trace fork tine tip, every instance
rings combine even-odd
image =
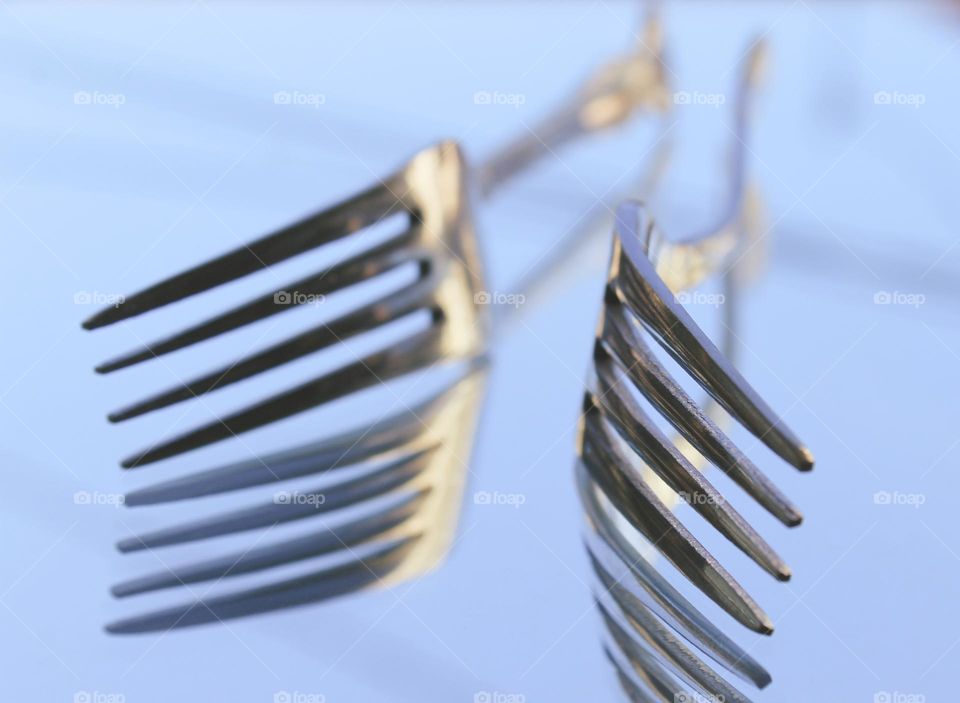
[[[92,315],[81,323],[82,328],[86,330],[92,330],[109,325],[117,320],[113,318],[117,318],[121,306],[117,306],[104,309]]]

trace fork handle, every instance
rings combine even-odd
[[[487,198],[518,174],[570,141],[620,125],[637,115],[665,111],[670,105],[664,65],[661,58],[662,32],[658,18],[652,15],[647,21],[634,51],[603,66],[591,76],[573,98],[534,127],[526,127],[525,131],[499,149],[477,169],[476,178],[481,196]]]
[[[478,168],[477,179],[480,196],[485,199],[490,197],[503,185],[535,163],[565,144],[584,135],[587,130],[582,127],[577,106],[571,106],[556,112],[533,128],[527,127],[527,132],[519,135],[498,149],[492,157]]]

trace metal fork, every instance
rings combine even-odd
[[[701,471],[707,461],[715,465],[777,519],[791,527],[801,523],[801,513],[730,440],[718,425],[720,407],[786,461],[803,472],[813,467],[813,457],[685,311],[675,295],[719,273],[732,295],[744,254],[738,243],[745,215],[744,156],[750,98],[762,65],[764,46],[757,44],[747,57],[738,91],[734,153],[729,202],[716,228],[681,242],[664,239],[643,205],[629,202],[618,209],[610,266],[593,356],[591,381],[585,393],[578,445],[577,484],[591,530],[587,537],[587,551],[601,588],[596,602],[610,639],[605,649],[629,698],[641,701],[697,700],[691,690],[709,700],[746,701],[746,697],[717,673],[702,656],[761,688],[771,681],[769,674],[678,592],[652,565],[654,550],[736,620],[757,633],[771,634],[774,626],[767,615],[670,510],[681,499],[768,573],[783,581],[791,577],[788,566],[711,485]],[[650,336],[709,394],[711,401],[702,409],[665,369],[643,337]],[[639,392],[679,434],[672,442],[640,405],[634,393]],[[732,305],[727,301],[725,347],[732,351]]]
[[[666,109],[667,95],[660,59],[660,25],[651,19],[636,51],[600,69],[569,102],[534,130],[510,143],[475,171],[471,171],[458,144],[444,141],[420,152],[401,169],[370,188],[326,210],[134,294],[90,317],[83,325],[87,330],[104,327],[195,295],[348,236],[397,215],[405,219],[402,234],[336,264],[176,333],[101,364],[96,370],[106,374],[188,347],[294,307],[279,299],[294,293],[293,303],[338,292],[404,266],[418,267],[416,282],[346,314],[110,414],[111,422],[119,422],[206,394],[423,310],[431,316],[430,327],[396,346],[124,459],[124,468],[147,464],[216,442],[423,367],[440,358],[454,360],[472,357],[484,352],[488,323],[486,311],[473,300],[483,288],[482,266],[470,211],[470,195],[475,188],[489,198],[523,169],[573,139],[621,124],[636,114]]]
[[[140,466],[213,443],[441,362],[466,362],[462,372],[419,405],[347,433],[274,454],[194,473],[128,493],[127,506],[153,505],[208,496],[310,476],[324,481],[313,490],[275,493],[273,500],[122,540],[117,547],[124,552],[137,552],[256,530],[266,535],[273,527],[360,506],[366,513],[296,537],[193,563],[168,565],[158,572],[117,584],[112,593],[121,598],[185,586],[196,598],[180,606],[123,619],[108,626],[110,632],[131,633],[183,627],[320,601],[423,572],[442,557],[454,533],[472,439],[483,394],[485,357],[491,323],[485,307],[475,304],[483,279],[468,202],[473,187],[488,197],[517,173],[568,140],[622,123],[636,113],[664,109],[667,103],[660,60],[660,24],[651,19],[637,50],[600,70],[575,97],[532,134],[515,140],[475,171],[470,171],[457,144],[447,141],[425,150],[380,184],[328,210],[151,287],[92,317],[83,326],[93,330],[202,292],[354,233],[398,213],[409,220],[400,236],[177,334],[99,366],[104,374],[189,346],[289,308],[275,304],[277,294],[326,295],[411,263],[418,268],[418,280],[402,290],[110,415],[115,423],[224,387],[422,310],[429,314],[429,327],[388,348],[179,437],[147,449],[122,462],[125,467]],[[346,557],[300,577],[210,597],[194,587],[319,557]]]

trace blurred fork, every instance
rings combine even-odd
[[[327,439],[256,459],[215,468],[129,493],[127,505],[151,505],[218,494],[313,475],[327,481],[307,491],[277,491],[270,501],[121,541],[118,547],[125,552],[153,549],[261,528],[265,538],[275,526],[316,517],[324,520],[319,528],[293,538],[262,542],[259,537],[252,547],[190,564],[163,565],[159,571],[117,584],[111,592],[121,598],[184,586],[195,598],[188,603],[126,618],[106,626],[109,632],[127,634],[172,629],[219,621],[327,600],[366,588],[394,584],[428,571],[444,557],[455,534],[472,444],[484,394],[486,366],[480,361],[418,404],[376,422]],[[300,575],[212,596],[207,595],[219,582],[317,558],[344,557]],[[364,509],[361,515],[327,522],[329,514],[358,505]],[[198,594],[191,584],[211,584]]]
[[[430,316],[430,325],[397,345],[124,459],[125,468],[151,463],[245,432],[439,361],[465,359],[484,353],[488,318],[473,299],[483,288],[482,268],[469,207],[472,189],[489,197],[519,172],[569,140],[623,123],[636,114],[664,110],[668,104],[660,53],[660,24],[651,19],[635,51],[600,69],[567,104],[531,132],[513,141],[473,172],[456,142],[442,142],[419,153],[402,168],[374,186],[326,210],[138,292],[90,317],[82,326],[91,330],[116,323],[198,294],[344,238],[395,216],[404,221],[401,234],[329,267],[176,333],[101,364],[96,371],[106,374],[179,350],[290,309],[300,302],[337,292],[403,267],[415,267],[417,281],[364,306],[110,414],[111,422],[124,421],[219,389],[423,310]]]
[[[155,505],[210,496],[314,476],[324,482],[306,490],[274,493],[273,499],[121,540],[121,552],[152,552],[163,569],[116,585],[112,592],[120,599],[183,586],[194,594],[192,602],[127,618],[107,626],[112,633],[131,633],[178,628],[315,602],[420,574],[442,558],[453,536],[475,427],[482,399],[489,325],[485,307],[476,304],[483,281],[468,203],[472,185],[488,196],[515,174],[567,140],[623,122],[638,111],[663,109],[667,102],[659,56],[659,24],[649,21],[639,49],[596,74],[578,94],[532,135],[516,140],[471,173],[457,144],[448,141],[427,149],[379,185],[313,217],[151,287],[92,317],[84,326],[91,329],[111,324],[202,292],[333,241],[400,213],[407,221],[400,236],[168,338],[99,366],[105,374],[185,347],[281,311],[274,296],[292,291],[299,297],[329,294],[411,263],[418,268],[418,279],[404,289],[109,416],[115,423],[221,388],[419,311],[428,312],[430,326],[395,345],[125,460],[124,467],[140,466],[210,444],[443,361],[462,361],[459,373],[425,402],[346,433],[277,453],[198,472],[128,493],[127,506]],[[166,564],[154,550],[241,533],[267,535],[276,525],[295,525],[314,516],[323,519],[320,527],[308,533],[268,543],[190,563]],[[235,577],[257,575],[315,558],[339,561],[299,576],[209,597],[209,589]],[[204,592],[194,592],[194,584],[209,584]],[[356,507],[355,517],[337,519]]]
[[[747,628],[769,635],[774,628],[768,616],[671,512],[671,506],[681,499],[768,573],[783,581],[791,577],[788,566],[710,484],[699,469],[709,460],[787,527],[801,523],[801,513],[729,439],[718,426],[720,407],[786,461],[803,472],[812,468],[814,458],[695,323],[679,302],[678,292],[697,286],[712,274],[721,273],[731,294],[745,256],[738,244],[745,222],[744,157],[749,101],[760,72],[765,47],[757,43],[746,58],[738,91],[733,165],[729,203],[715,228],[687,240],[672,242],[662,236],[642,205],[628,202],[618,209],[610,266],[593,357],[591,381],[585,392],[578,444],[577,484],[591,531],[586,540],[589,558],[603,590],[596,601],[611,641],[605,648],[627,695],[638,701],[696,701],[688,688],[709,700],[744,701],[748,700],[699,657],[703,654],[729,671],[763,688],[770,680],[769,674],[702,614],[659,574],[636,544],[645,540],[713,601]],[[703,410],[665,369],[644,340],[645,331],[711,396]],[[637,391],[665,418],[679,435],[672,443],[637,401]],[[727,349],[732,343],[732,307],[725,304]]]
[[[375,422],[335,436],[276,453],[197,472],[129,492],[125,498],[126,507],[151,506],[218,495],[310,476],[330,479],[314,490],[274,493],[273,500],[125,539],[117,547],[125,553],[150,551],[258,529],[266,533],[276,525],[333,514],[356,507],[364,511],[358,517],[327,524],[300,537],[269,543],[188,564],[162,565],[161,570],[117,584],[112,591],[119,599],[184,586],[193,593],[192,584],[218,584],[222,580],[344,552],[350,558],[294,578],[212,597],[205,591],[183,605],[128,617],[108,625],[109,632],[125,634],[174,629],[323,601],[368,588],[389,585],[423,573],[444,557],[455,532],[472,442],[483,400],[487,358],[480,355],[425,400]],[[555,261],[536,267],[519,288],[526,295],[543,285]],[[596,228],[593,213],[563,245],[568,246]],[[496,318],[495,331],[501,331],[512,319]]]

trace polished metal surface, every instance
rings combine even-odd
[[[343,469],[355,476],[308,490],[274,494],[273,500],[125,538],[116,545],[124,553],[168,547],[254,530],[269,531],[281,524],[374,506],[365,514],[307,535],[164,570],[115,585],[112,594],[124,597],[269,569],[325,554],[345,553],[348,560],[300,577],[123,620],[107,626],[111,633],[164,631],[320,601],[374,585],[389,585],[399,578],[422,574],[440,559],[455,534],[472,439],[482,395],[477,389],[490,342],[490,308],[481,304],[486,286],[470,203],[473,190],[487,198],[516,175],[566,143],[668,107],[658,20],[651,16],[633,52],[602,67],[575,96],[533,130],[512,141],[472,173],[459,144],[443,141],[418,153],[407,164],[372,187],[328,209],[140,291],[90,317],[82,326],[90,330],[111,325],[205,292],[342,239],[361,238],[371,229],[400,218],[400,232],[320,271],[96,367],[104,375],[164,356],[291,309],[358,286],[403,267],[413,267],[415,280],[358,308],[111,414],[110,422],[121,422],[204,395],[406,318],[425,315],[426,326],[388,347],[173,438],[161,441],[121,461],[125,469],[140,467],[208,446],[419,371],[460,364],[461,368],[442,393],[455,396],[438,409],[438,397],[402,418],[360,426],[353,432],[236,465],[215,468],[137,491],[126,497],[126,505],[141,506],[205,496]],[[373,541],[373,551],[358,555],[355,546]],[[437,488],[453,482],[459,490]]]
[[[788,463],[803,471],[813,468],[812,454],[780,420],[684,309],[681,294],[715,273],[736,283],[743,251],[749,244],[743,153],[746,149],[748,112],[764,59],[765,45],[758,41],[747,54],[740,76],[728,201],[713,231],[674,243],[660,234],[642,203],[627,203],[618,208],[607,283],[592,361],[592,381],[584,396],[577,471],[580,493],[596,538],[619,563],[616,577],[603,564],[594,545],[587,548],[601,588],[596,602],[612,641],[630,665],[627,671],[611,653],[619,680],[640,679],[623,685],[629,694],[650,696],[650,700],[674,701],[692,695],[685,685],[714,701],[747,701],[692,650],[701,651],[729,670],[762,687],[770,682],[769,674],[711,626],[689,627],[706,619],[653,574],[651,564],[631,546],[640,538],[742,625],[761,634],[773,633],[773,622],[744,589],[670,510],[682,500],[766,572],[784,582],[792,575],[785,562],[712,485],[703,474],[704,462],[691,463],[678,446],[684,442],[723,472],[786,526],[796,526],[803,520],[798,510],[735,445],[671,376],[642,338],[649,335],[708,393],[710,398]],[[677,431],[676,447],[638,402],[638,391]],[[656,608],[645,604],[635,586],[656,599]],[[670,684],[664,665],[684,682]]]
[[[391,267],[410,263],[418,268],[415,282],[359,309],[206,376],[155,398],[112,415],[115,421],[221,388],[223,377],[227,384],[310,352],[322,350],[352,336],[418,312],[428,315],[428,327],[390,348],[243,409],[216,422],[155,445],[123,461],[125,469],[144,465],[225,439],[440,361],[469,360],[485,351],[485,310],[475,305],[474,296],[482,289],[481,272],[467,199],[465,165],[462,153],[454,143],[443,143],[419,153],[408,166],[373,190],[299,225],[270,236],[129,298],[131,311],[120,305],[109,309],[107,320],[143,311],[210,288],[344,236],[402,211],[411,220],[384,260],[382,252],[347,263],[303,281],[296,282],[223,317],[228,320],[255,318],[291,307],[281,296],[286,292],[294,301],[306,300],[364,281]],[[204,334],[186,336],[195,341],[231,328],[233,322],[204,324]],[[152,347],[133,356],[145,359],[157,356]],[[107,322],[97,315],[87,326],[92,328]],[[160,344],[161,351],[178,347],[178,343]],[[108,364],[111,369],[120,368],[124,362]]]
[[[508,144],[472,174],[458,144],[445,141],[421,151],[399,170],[362,193],[308,218],[126,297],[83,322],[84,329],[95,330],[196,295],[401,216],[401,232],[361,253],[179,332],[97,366],[98,373],[109,373],[156,358],[345,289],[408,264],[418,268],[417,280],[403,289],[291,338],[109,415],[111,422],[119,422],[208,393],[422,310],[431,316],[431,328],[395,347],[255,405],[187,434],[155,445],[122,461],[125,468],[143,465],[230,437],[436,362],[468,359],[483,353],[488,332],[485,311],[473,299],[484,290],[482,267],[470,209],[470,192],[477,187],[486,197],[532,164],[572,140],[616,126],[636,116],[664,110],[669,105],[660,55],[661,39],[658,19],[650,18],[633,52],[602,67],[575,96],[537,127]]]

